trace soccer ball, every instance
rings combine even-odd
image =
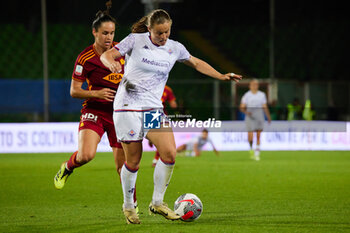
[[[186,222],[193,221],[199,218],[201,215],[203,208],[202,202],[201,201],[195,194],[187,193],[182,195],[175,201],[174,205],[174,209],[175,213],[181,216],[181,220],[186,221]]]

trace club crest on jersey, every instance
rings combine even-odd
[[[113,83],[116,84],[118,84],[121,80],[123,76],[123,74],[117,73],[119,74],[113,73],[112,73],[108,75],[103,78],[103,79]]]
[[[75,72],[74,72],[77,76],[81,76],[83,71],[83,67],[80,65],[76,65]]]
[[[173,52],[170,48],[169,48],[168,52],[170,56]]]
[[[131,137],[132,137],[136,134],[134,130],[131,129],[128,133]]]

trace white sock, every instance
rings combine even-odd
[[[126,167],[126,164],[124,164],[121,170],[121,172],[120,174],[123,192],[124,200],[124,208],[129,209],[135,208],[134,207],[134,198],[135,186],[137,177],[137,173],[138,169],[136,170],[132,170]]]
[[[259,156],[260,154],[260,145],[256,145],[255,154],[255,156]]]
[[[170,181],[174,166],[174,164],[166,164],[161,160],[163,159],[159,159],[156,165],[154,172],[154,190],[152,199],[152,203],[155,205],[161,205],[163,202],[165,192]]]

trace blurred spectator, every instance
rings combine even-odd
[[[303,113],[302,115],[303,119],[309,121],[313,120],[315,115],[315,111],[313,110],[312,109],[311,100],[307,99],[309,100],[306,100],[304,107]]]
[[[287,109],[288,113],[287,116],[287,120],[300,120],[301,118],[302,111],[302,107],[299,102],[299,100],[298,98],[294,98],[292,103],[290,103],[287,105]]]

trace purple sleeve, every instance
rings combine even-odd
[[[115,48],[119,51],[122,56],[126,56],[124,55],[128,53],[133,49],[135,42],[135,36],[132,34],[130,34],[119,43],[114,46],[114,48]]]

